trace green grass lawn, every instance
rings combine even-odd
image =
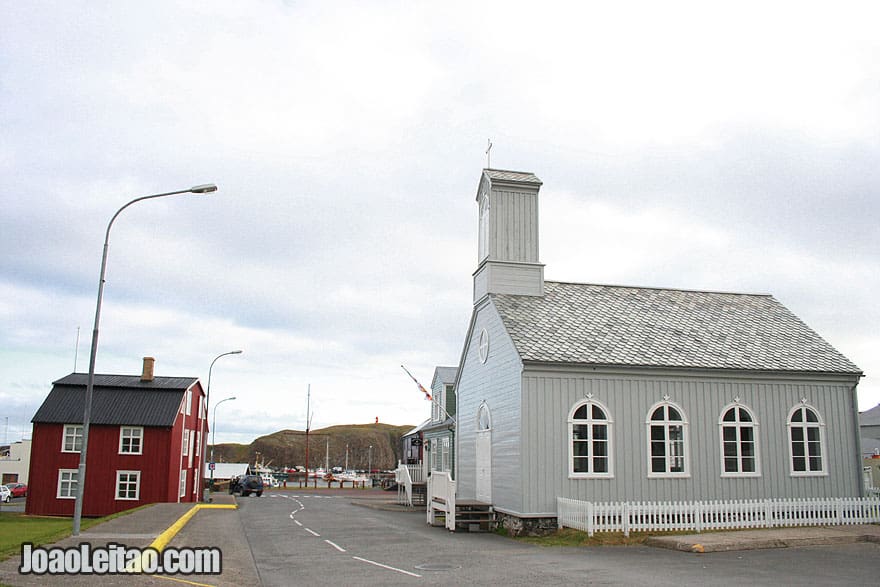
[[[514,540],[542,546],[594,547],[599,546],[627,546],[643,544],[649,538],[653,536],[663,536],[686,535],[694,534],[696,531],[664,531],[642,532],[631,532],[629,536],[625,536],[623,532],[597,532],[591,537],[585,532],[569,528],[561,528],[547,535],[534,537],[526,536],[515,537]],[[495,531],[500,535],[509,536],[506,530],[502,528]],[[724,532],[724,530],[704,530],[701,534]]]
[[[606,532],[596,533],[591,538],[588,533],[568,528],[563,528],[544,536],[536,537],[523,536],[514,538],[515,540],[542,546],[566,546],[571,547],[635,545],[643,543],[646,538],[655,534],[632,532],[628,538],[621,532]],[[502,535],[507,535],[506,530],[502,529],[497,532]]]
[[[0,512],[0,561],[20,554],[22,543],[31,542],[36,546],[44,544],[50,544],[69,536],[72,531],[72,518],[29,516],[22,513]],[[101,518],[82,518],[81,523],[81,529],[85,530],[97,524],[133,512],[140,507]]]

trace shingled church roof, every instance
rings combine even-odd
[[[522,359],[526,361],[609,365],[835,373],[862,374],[857,367],[770,295],[760,295],[568,283],[546,281],[544,297],[498,294],[490,295]]]

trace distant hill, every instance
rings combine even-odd
[[[401,456],[400,438],[415,426],[411,425],[396,426],[381,424],[341,425],[309,431],[309,468],[313,469],[325,466],[325,458],[329,445],[329,467],[344,467],[346,463],[346,447],[348,450],[348,466],[352,469],[368,469],[371,452],[373,469],[386,470],[395,468]],[[306,464],[306,437],[304,431],[292,430],[283,430],[256,439],[248,445],[231,443],[217,445],[214,450],[214,459],[219,462],[243,462],[254,463],[257,458],[272,467],[292,467]]]

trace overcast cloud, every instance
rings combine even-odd
[[[305,426],[306,390],[311,385],[315,427],[344,423],[418,424],[430,408],[399,366],[402,362],[427,386],[436,365],[457,365],[470,315],[471,274],[476,267],[476,189],[489,137],[493,167],[535,172],[541,179],[541,258],[547,279],[772,294],[866,372],[859,391],[860,410],[880,403],[880,275],[880,203],[880,9],[875,2],[606,3],[426,2],[16,2],[0,0],[0,248],[0,419],[9,441],[31,434],[29,421],[55,381],[74,370],[86,371],[104,229],[115,210],[133,197],[213,182],[221,188],[212,196],[180,196],[138,204],[121,214],[112,231],[97,364],[98,373],[140,373],[142,356],[156,356],[156,375],[206,378],[213,357],[236,348],[245,352],[216,362],[212,379],[212,399],[237,396],[218,410],[217,441],[248,442],[261,434]]]

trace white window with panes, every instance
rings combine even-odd
[[[190,429],[183,429],[182,448],[182,452],[183,456],[189,456],[190,434]]]
[[[440,471],[448,472],[451,470],[450,451],[450,437],[446,436],[440,438]]]
[[[726,407],[722,412],[719,422],[721,442],[722,477],[755,477],[760,476],[760,472],[757,445],[757,423],[751,411],[737,402]]]
[[[824,445],[824,430],[825,426],[817,410],[808,406],[804,400],[801,405],[794,408],[790,413],[788,421],[790,454],[790,471],[792,476],[822,476],[827,474]]]
[[[63,431],[62,452],[80,452],[82,448],[83,425],[65,425]]]
[[[570,412],[568,421],[569,439],[569,478],[607,478],[613,476],[612,457],[612,421],[607,408],[595,400],[589,399],[575,405]]]
[[[445,401],[445,391],[442,385],[438,387],[436,393],[432,396],[431,417],[432,421],[437,422],[442,421],[443,417],[441,407]]]
[[[75,499],[77,490],[78,480],[78,469],[60,469],[58,475],[57,498],[62,499]]]
[[[179,497],[185,497],[186,493],[187,475],[187,470],[180,470],[179,493]]]
[[[682,409],[678,405],[666,400],[650,408],[646,422],[648,447],[648,478],[671,477],[689,477],[688,450],[688,425]]]
[[[139,427],[121,426],[120,431],[119,454],[142,454],[143,450],[143,428]]]
[[[116,500],[139,500],[140,471],[117,471],[116,482]]]

